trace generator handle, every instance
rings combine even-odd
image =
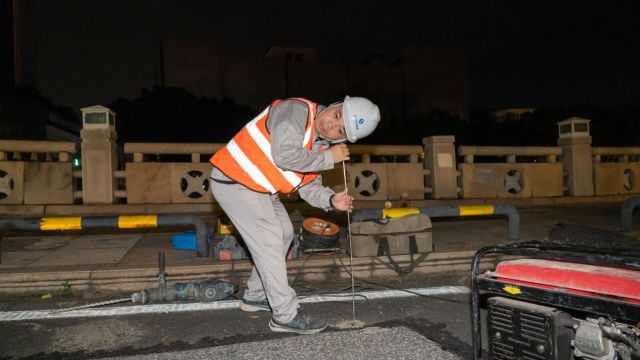
[[[482,360],[481,320],[479,292],[478,290],[477,279],[481,258],[485,255],[492,253],[497,253],[500,251],[499,247],[485,247],[477,251],[472,260],[471,294],[471,313],[472,335],[473,356],[473,360]]]

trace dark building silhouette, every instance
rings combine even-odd
[[[73,115],[55,109],[54,105],[37,91],[37,82],[38,66],[36,52],[37,39],[36,32],[36,22],[33,12],[36,5],[35,0],[0,0],[0,133],[0,139],[64,140],[78,142],[80,127]]]
[[[0,91],[6,91],[12,89],[15,85],[15,67],[14,58],[15,54],[14,45],[14,0],[0,0]]]
[[[206,96],[212,98],[218,98],[222,97],[221,86],[222,73],[221,68],[221,58],[217,46],[211,43],[199,41],[178,40],[165,40],[161,49],[160,74],[160,79],[163,79],[159,85],[176,86],[185,88],[198,96]]]
[[[220,99],[230,98],[240,105],[247,105],[257,110],[261,109],[276,98],[295,97],[306,97],[325,104],[340,100],[346,94],[369,97],[380,106],[383,117],[397,124],[403,121],[420,119],[422,114],[433,109],[444,110],[462,119],[468,119],[468,88],[467,69],[464,50],[403,45],[393,57],[373,53],[366,61],[357,63],[325,62],[317,49],[301,44],[296,46],[274,45],[261,56],[249,57],[237,57],[215,41],[199,39],[191,40],[176,35],[172,38],[159,39],[154,31],[144,34],[151,37],[148,42],[143,36],[122,39],[122,44],[110,42],[108,46],[93,46],[102,44],[98,36],[94,42],[79,41],[76,45],[71,39],[82,39],[81,28],[68,27],[67,31],[50,38],[37,31],[39,23],[41,27],[52,26],[43,7],[35,0],[0,0],[3,7],[12,11],[2,11],[2,26],[9,27],[13,35],[2,39],[11,44],[1,55],[10,66],[2,67],[3,82],[33,87],[60,105],[69,105],[76,110],[83,106],[112,101],[117,97],[132,98],[139,95],[140,90],[154,85],[183,87],[197,95]],[[98,26],[92,34],[102,34],[103,29]]]
[[[37,77],[38,69],[37,46],[38,44],[36,30],[37,23],[34,15],[34,11],[36,4],[36,0],[11,0],[13,24],[12,29],[13,68],[15,85],[37,88]]]
[[[464,51],[460,49],[434,48],[413,46],[405,46],[397,59],[391,59],[380,55],[372,56],[370,61],[360,64],[325,63],[318,61],[318,52],[313,48],[289,46],[272,46],[263,57],[236,59],[222,55],[214,45],[190,41],[165,41],[163,45],[164,75],[167,86],[182,86],[198,95],[218,98],[229,97],[239,104],[261,109],[276,98],[295,97],[306,97],[326,104],[339,100],[346,94],[365,96],[379,104],[384,118],[401,121],[432,109],[445,110],[462,119],[468,119],[468,84]]]
[[[402,55],[403,83],[402,87],[404,94],[407,115],[411,115],[429,110],[433,108],[445,110],[464,120],[468,119],[469,115],[468,106],[468,89],[466,65],[464,50],[456,48],[438,48],[411,46],[404,46]]]

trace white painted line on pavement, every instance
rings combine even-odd
[[[154,304],[85,309],[51,314],[50,310],[16,311],[0,312],[0,322],[45,319],[52,319],[86,317],[98,317],[179,312],[204,311],[231,309],[239,308],[240,300],[225,300],[209,303],[182,303]],[[380,299],[410,297],[419,296],[410,292],[428,296],[466,294],[470,292],[469,287],[459,286],[443,286],[427,288],[414,288],[402,290],[381,290],[356,292],[356,300],[376,300]],[[328,302],[352,302],[351,293],[333,293],[299,298],[300,302],[306,304]]]

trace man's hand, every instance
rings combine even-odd
[[[348,160],[350,159],[349,154],[349,150],[346,144],[339,144],[337,145],[332,146],[328,149],[331,151],[334,163],[338,163],[343,161],[344,160]]]
[[[353,209],[353,200],[354,198],[346,194],[346,190],[336,194],[332,197],[331,201],[331,205],[334,209],[342,211],[346,211],[351,212]]]

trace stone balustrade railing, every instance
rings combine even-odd
[[[543,146],[537,147],[527,146],[523,147],[511,146],[500,147],[496,146],[460,146],[458,149],[458,155],[464,157],[464,162],[470,164],[474,163],[474,157],[479,156],[494,156],[505,157],[507,163],[517,163],[517,156],[530,157],[540,157],[545,158],[547,163],[555,163],[557,159],[562,153],[562,149],[559,147]]]
[[[454,136],[434,136],[423,139],[423,145],[349,145],[352,160],[346,163],[345,173],[340,162],[334,169],[322,172],[324,184],[340,192],[345,186],[344,172],[349,191],[358,200],[403,200],[477,198],[514,198],[638,194],[640,190],[636,177],[640,174],[640,147],[591,147],[590,138],[581,137],[574,141],[559,140],[560,146],[527,147],[511,146],[461,146],[456,150]],[[70,161],[78,146],[69,142],[0,140],[0,204],[71,204],[81,202],[85,204],[174,204],[213,203],[207,178],[212,166],[206,161],[225,144],[179,143],[128,143],[124,145],[125,158],[119,158],[112,137],[102,143],[92,136],[93,145],[87,148],[83,137],[82,150],[82,170],[74,170]],[[101,189],[100,197],[95,189]]]
[[[464,163],[459,164],[461,179],[462,194],[464,198],[475,198],[494,197],[503,198],[526,197],[551,197],[562,196],[565,192],[563,163],[557,163],[557,159],[562,153],[562,149],[558,147],[521,147],[509,146],[505,147],[483,146],[459,146],[458,155],[464,157]],[[490,162],[477,163],[476,157],[492,157],[494,161]],[[496,161],[496,157],[501,161]]]
[[[124,147],[124,153],[133,155],[133,162],[144,162],[144,155],[192,155],[192,162],[200,162],[200,156],[205,155],[210,156],[223,147],[226,144],[216,143],[209,144],[205,143],[126,143]],[[362,162],[371,162],[371,156],[409,156],[409,162],[418,162],[421,155],[423,155],[423,148],[420,146],[406,145],[349,145],[351,155],[362,155]]]
[[[594,163],[609,162],[640,162],[640,147],[593,147],[592,151],[593,155]],[[603,159],[604,156],[610,159]]]
[[[593,171],[594,191],[595,195],[617,195],[632,194],[640,192],[640,184],[638,184],[640,173],[640,147],[592,147],[593,161]]]
[[[144,155],[191,155],[191,162],[197,163],[201,162],[201,158],[203,155],[210,156],[221,148],[226,144],[216,143],[209,144],[207,143],[126,143],[124,147],[125,154],[133,154],[133,161],[137,163],[140,162],[144,162]]]
[[[54,157],[58,162],[70,162],[70,155],[76,154],[76,144],[72,142],[52,141],[38,141],[16,140],[0,140],[0,161],[5,161],[10,159],[18,161],[24,159],[23,154],[29,154],[29,160],[38,161],[38,154],[45,154],[44,161],[53,161]]]
[[[43,141],[0,140],[0,204],[72,204],[74,200],[74,191],[77,183],[74,179],[71,159],[71,155],[76,153],[76,144],[72,142]]]
[[[352,160],[346,163],[346,182],[350,192],[356,200],[418,199],[424,199],[424,190],[423,165],[420,160],[425,156],[422,146],[400,145],[348,145]],[[333,170],[322,172],[323,183],[331,187],[336,191],[343,191],[345,182],[342,164],[337,164]]]
[[[361,162],[365,163],[374,162],[371,157],[374,156],[389,156],[396,157],[407,156],[410,163],[418,163],[420,159],[424,154],[423,148],[420,146],[404,145],[349,145],[350,154],[355,155],[361,155]],[[386,157],[384,161],[391,162],[396,162],[394,161],[388,161]]]
[[[210,202],[214,201],[208,190],[209,185],[207,180],[211,167],[206,160],[226,144],[170,143],[127,143],[124,147],[124,153],[133,156],[132,162],[127,162],[123,175],[127,189],[116,191],[116,197],[126,197],[128,203],[175,203]],[[398,197],[424,199],[421,158],[423,154],[422,146],[398,145],[349,145],[350,153],[359,160],[347,163],[348,185],[352,193],[360,200],[371,199],[387,199],[389,193],[399,193]],[[338,190],[344,188],[342,165],[337,163],[335,169],[323,172],[324,183]],[[162,161],[162,155],[191,155],[191,162],[178,161],[174,158],[170,161]]]

